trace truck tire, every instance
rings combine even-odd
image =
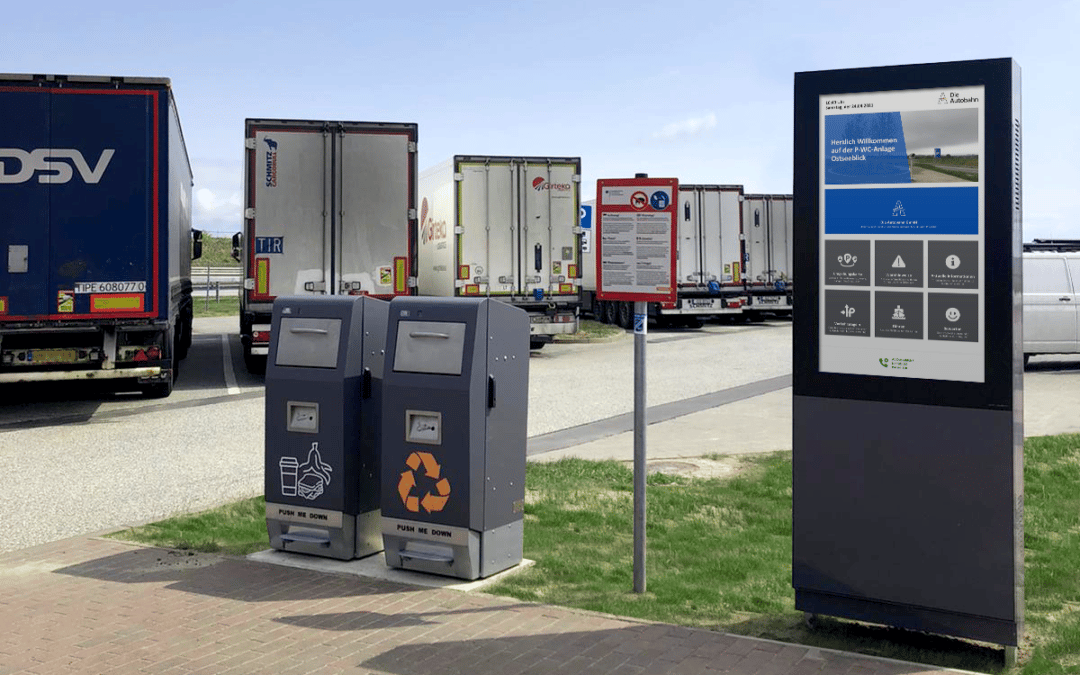
[[[175,360],[181,360],[187,357],[192,342],[193,324],[193,311],[190,306],[181,312],[177,325],[177,341],[175,351]]]
[[[620,301],[617,303],[618,307],[618,325],[625,329],[633,329],[634,317],[633,304],[629,302]]]
[[[616,301],[605,301],[604,306],[604,323],[612,325],[616,325],[618,320],[618,307],[619,303]]]
[[[245,345],[243,352],[245,366],[249,373],[256,375],[261,375],[265,374],[267,361],[267,357],[258,355],[252,354],[250,346]]]
[[[593,315],[596,320],[601,323],[608,323],[606,317],[606,308],[608,301],[594,300],[593,307]]]

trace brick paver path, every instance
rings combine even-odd
[[[276,674],[371,673],[401,675],[677,674],[728,672],[740,675],[898,675],[940,671],[920,666],[661,624],[648,623],[458,591],[402,586],[389,582],[268,565],[242,559],[175,552],[83,537],[0,555],[0,673],[130,673],[224,675],[257,673]]]

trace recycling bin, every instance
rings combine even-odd
[[[391,300],[383,390],[382,481],[382,536],[387,566],[468,579],[486,577],[520,563],[522,555],[528,388],[529,322],[526,312],[494,299],[401,297]]]
[[[379,523],[380,483],[377,447],[388,303],[365,296],[278,297],[274,303],[265,384],[265,487],[267,528],[272,548],[346,560],[378,553],[382,549]]]

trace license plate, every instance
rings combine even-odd
[[[107,281],[103,282],[77,282],[74,289],[76,294],[119,293],[143,293],[146,289],[146,281]]]
[[[762,297],[755,300],[756,304],[767,305],[780,305],[780,297]]]
[[[78,359],[78,354],[77,350],[71,349],[43,349],[39,350],[34,350],[30,355],[30,361],[37,364],[75,363]]]
[[[708,308],[713,306],[713,300],[709,299],[689,299],[689,306],[693,308]]]

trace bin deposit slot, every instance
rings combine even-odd
[[[337,364],[341,329],[341,318],[304,318],[294,317],[281,319],[277,350],[276,365],[281,366],[336,368]]]
[[[308,433],[317,433],[319,429],[318,410],[318,403],[310,402],[301,402],[287,401],[287,418],[286,427],[288,431]]]
[[[442,421],[440,412],[406,410],[406,442],[441,445],[441,437]]]
[[[461,375],[462,371],[466,323],[456,322],[399,321],[398,327],[393,370],[399,372],[426,373],[452,375]]]

